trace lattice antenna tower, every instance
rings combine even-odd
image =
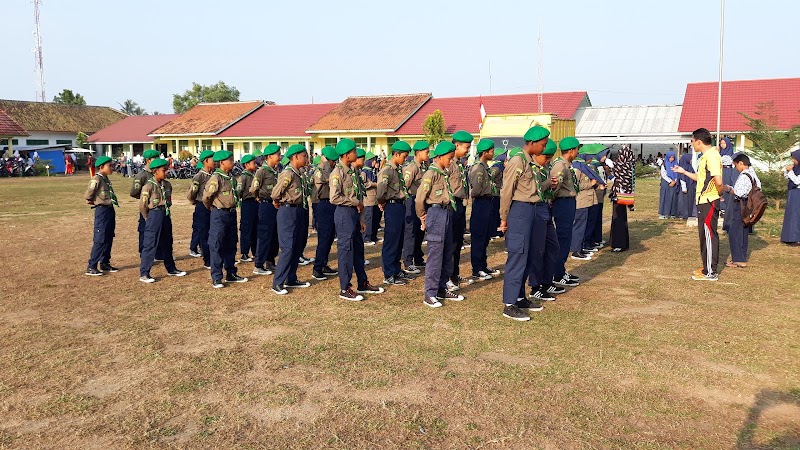
[[[543,40],[541,34],[541,19],[539,19],[537,38],[537,63],[538,85],[538,112],[543,114],[543,93],[544,89],[543,74]]]
[[[35,45],[33,50],[35,58],[35,72],[36,76],[35,80],[36,86],[36,101],[42,102],[46,102],[45,81],[42,47],[42,40],[40,28],[40,12],[39,7],[42,3],[42,0],[32,0],[34,7],[34,22],[35,26],[34,35],[34,41]]]

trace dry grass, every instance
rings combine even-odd
[[[432,311],[421,305],[422,279],[356,305],[336,298],[336,281],[316,283],[311,289],[280,297],[269,292],[271,276],[213,291],[200,260],[186,258],[192,209],[180,199],[174,207],[177,266],[191,273],[184,279],[166,279],[161,265],[152,270],[159,282],[144,287],[138,280],[134,204],[126,199],[119,210],[113,262],[124,271],[97,279],[82,276],[90,246],[92,214],[80,201],[86,178],[0,179],[0,226],[5,232],[0,331],[0,447],[55,448],[228,447],[243,448],[620,448],[797,448],[800,444],[800,315],[797,290],[797,249],[781,245],[774,236],[782,213],[771,212],[752,240],[751,268],[724,271],[718,284],[693,284],[688,277],[699,264],[696,231],[680,223],[655,220],[657,187],[650,181],[640,181],[637,211],[631,215],[632,250],[619,255],[603,250],[599,259],[569,268],[587,280],[524,324],[501,318],[500,279],[467,288],[467,301]],[[367,248],[372,282],[380,281],[379,247]],[[502,266],[505,257],[499,240],[491,244],[491,263]],[[116,177],[117,190],[124,194],[130,181]],[[310,280],[310,266],[300,269],[300,279]],[[175,191],[183,192],[188,185],[178,180]],[[727,240],[723,238],[722,255],[727,258]]]

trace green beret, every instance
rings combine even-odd
[[[501,155],[507,152],[505,148],[495,148],[494,153],[494,158],[496,158]]]
[[[312,163],[313,165],[317,165],[320,164],[321,160],[321,156],[319,155],[317,155],[313,158]]]
[[[251,154],[247,154],[241,158],[241,164],[243,165],[255,160],[255,156],[254,156]]]
[[[281,161],[281,165],[284,167],[286,167],[288,166],[290,161],[288,157],[286,156],[284,156]]]
[[[522,150],[520,147],[515,147],[508,152],[508,157],[509,159],[512,158],[523,151]]]
[[[200,153],[198,160],[201,162],[205,160],[210,157],[213,157],[215,153],[211,150],[205,150]]]
[[[288,158],[290,158],[296,154],[306,152],[306,149],[304,145],[300,144],[295,144],[291,146],[290,146],[285,155]]]
[[[365,160],[369,160],[377,158],[376,157],[376,155],[372,152],[367,152],[365,156]]]
[[[495,142],[490,139],[482,139],[478,142],[477,147],[477,151],[478,153],[482,153],[486,151],[491,150],[495,148]]]
[[[163,167],[168,165],[168,161],[164,159],[158,158],[150,162],[149,167],[151,170],[156,168]]]
[[[358,147],[356,149],[357,158],[365,158],[366,154],[366,153],[362,148]]]
[[[581,154],[589,155],[593,156],[598,154],[606,148],[604,144],[589,144],[583,146],[580,151]]]
[[[262,155],[264,156],[268,156],[277,153],[281,150],[281,147],[277,144],[270,144],[265,147],[262,151]]]
[[[564,138],[559,142],[559,146],[562,152],[569,151],[576,148],[580,146],[580,142],[575,137],[569,136]]]
[[[220,162],[228,159],[233,157],[233,156],[232,152],[225,150],[221,150],[214,153],[213,160],[215,162]]]
[[[455,146],[452,142],[446,141],[441,141],[435,148],[431,157],[435,158],[436,157],[444,155],[455,151]]]
[[[194,167],[199,170],[203,170],[204,168],[203,162],[198,162],[198,164]]]
[[[417,140],[419,141],[416,141],[412,148],[414,152],[418,151],[422,151],[426,150],[430,148],[430,145],[428,141],[421,140]]]
[[[97,168],[101,167],[103,165],[113,160],[110,157],[106,156],[99,156],[95,162],[94,166]]]
[[[338,156],[342,156],[355,149],[356,148],[356,144],[353,140],[348,138],[345,138],[340,140],[337,144],[335,148]]]
[[[471,143],[474,139],[473,135],[465,131],[461,130],[456,132],[453,136],[452,140],[456,142],[467,143]]]
[[[548,139],[548,141],[545,148],[543,152],[543,155],[549,155],[547,156],[554,155],[556,152],[558,147],[556,143],[553,139]]]
[[[538,141],[547,138],[550,134],[549,130],[541,126],[536,126],[532,127],[525,133],[523,137],[525,141]]]
[[[332,146],[325,146],[322,150],[321,152],[324,157],[330,161],[335,161],[338,159],[338,155],[336,149]]]
[[[405,141],[399,140],[392,145],[391,148],[393,152],[404,153],[402,152],[408,153],[412,150],[411,146]]]
[[[160,153],[156,150],[151,149],[144,151],[142,155],[144,159],[149,159],[160,158]]]

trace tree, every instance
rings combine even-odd
[[[119,104],[121,111],[129,115],[136,116],[147,115],[147,112],[143,108],[138,105],[138,103],[130,99],[126,99],[123,103]]]
[[[800,125],[796,125],[786,132],[778,129],[780,117],[775,113],[775,107],[773,101],[756,104],[756,111],[752,117],[742,112],[738,113],[745,118],[751,131],[743,134],[754,144],[751,151],[756,159],[767,164],[768,170],[777,169],[786,160],[786,152],[800,140]]]
[[[77,146],[81,148],[85,148],[86,145],[88,140],[88,136],[86,134],[82,132],[78,132],[76,139]]]
[[[84,98],[81,94],[75,93],[68,89],[64,89],[60,94],[54,97],[53,102],[59,104],[78,105],[85,106],[86,102]]]
[[[431,114],[427,116],[422,126],[423,131],[425,134],[425,138],[432,147],[445,139],[446,127],[445,120],[441,111],[438,109]]]
[[[221,80],[217,83],[209,86],[202,85],[192,82],[192,88],[186,91],[182,94],[173,94],[173,104],[174,112],[179,114],[187,111],[199,103],[213,103],[222,102],[239,101],[240,91],[233,86],[229,86]]]

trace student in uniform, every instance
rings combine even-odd
[[[434,309],[443,306],[441,300],[463,301],[464,297],[453,292],[447,288],[453,268],[454,260],[450,254],[454,251],[455,243],[453,233],[453,224],[457,200],[450,184],[448,170],[454,157],[455,146],[452,142],[441,141],[432,152],[433,162],[422,178],[415,200],[415,211],[422,224],[423,231],[427,232],[428,246],[428,258],[426,266],[423,304]]]
[[[696,188],[696,182],[691,179],[687,176],[679,173],[678,177],[680,188],[678,191],[678,217],[686,220],[691,217],[696,219],[697,215],[695,202]],[[695,173],[692,163],[692,153],[687,153],[682,155],[679,161],[679,166],[688,172]]]
[[[396,142],[391,147],[392,151],[391,160],[379,171],[376,192],[376,200],[381,210],[384,214],[384,241],[381,252],[384,277],[383,283],[390,285],[404,285],[413,278],[403,271],[401,265],[401,252],[405,229],[405,204],[408,193],[402,171],[402,166],[412,147],[406,142],[401,140]]]
[[[257,247],[258,213],[258,203],[255,196],[251,191],[255,173],[257,168],[256,158],[251,153],[240,158],[244,169],[241,174],[237,184],[238,194],[241,204],[240,237],[241,257],[238,262],[250,262],[254,259],[250,256],[251,250],[255,253]]]
[[[629,145],[624,145],[620,150],[613,167],[614,182],[613,180],[611,199],[613,207],[612,219],[610,232],[612,252],[620,252],[628,250],[630,243],[627,217],[628,207],[634,205],[622,201],[621,197],[626,196],[628,201],[634,195],[635,157]],[[694,203],[693,196],[690,201]]]
[[[258,224],[257,231],[258,235],[253,274],[258,275],[271,275],[275,269],[275,259],[279,245],[278,240],[277,215],[278,209],[273,205],[272,192],[277,184],[278,174],[278,167],[281,157],[279,144],[270,144],[263,149],[262,156],[262,167],[256,171],[250,191],[258,203]]]
[[[477,155],[480,160],[471,167],[468,178],[470,195],[472,199],[472,209],[470,219],[471,243],[471,255],[472,275],[474,279],[486,281],[500,274],[499,270],[489,268],[487,260],[487,250],[492,231],[492,201],[493,195],[497,194],[498,190],[489,172],[488,163],[494,156],[495,143],[490,139],[481,139],[477,145]]]
[[[677,190],[677,177],[674,169],[677,165],[676,157],[674,151],[669,151],[665,156],[663,164],[660,169],[661,181],[659,207],[659,219],[673,218],[676,216]]]
[[[358,176],[358,180],[360,184],[360,192],[367,192],[365,185],[367,181],[366,175],[363,171],[365,164],[366,158],[372,158],[374,157],[372,153],[368,153],[360,148],[356,149],[357,156],[356,161],[350,166],[355,172]],[[364,259],[364,266],[371,264],[368,259]],[[375,210],[380,214],[380,210],[379,208]],[[378,224],[376,224],[375,228],[377,231]],[[380,216],[378,216],[378,222],[380,222]]]
[[[94,210],[93,245],[85,274],[91,276],[100,276],[105,272],[116,272],[119,270],[110,264],[110,260],[115,228],[115,214],[114,207],[119,205],[111,182],[108,177],[113,171],[113,160],[107,156],[101,156],[94,162],[98,172],[93,176],[87,189],[84,197],[88,205],[92,205]]]
[[[202,257],[204,262],[204,267],[210,268],[210,254],[208,244],[208,236],[210,225],[210,212],[205,206],[202,201],[202,196],[207,182],[213,172],[216,168],[216,164],[213,160],[214,152],[210,150],[206,150],[201,153],[199,158],[201,169],[192,179],[192,185],[188,193],[188,199],[190,204],[194,205],[194,211],[192,221],[192,234],[190,244],[190,256],[195,257]]]
[[[746,201],[754,187],[761,188],[761,182],[751,165],[749,157],[743,153],[733,154],[733,166],[739,175],[733,185],[723,185],[722,190],[729,195],[729,203],[726,218],[729,222],[728,236],[729,240],[731,260],[726,263],[726,267],[737,268],[747,267],[749,244],[749,227],[745,228],[741,215],[742,203]]]
[[[305,257],[304,252],[308,241],[310,220],[310,210],[309,206],[313,195],[313,177],[311,165],[307,164],[301,168],[300,173],[303,178],[304,197],[306,198],[305,205],[306,203],[305,214],[301,216],[302,222],[301,226],[303,226],[305,231],[301,236],[301,254],[299,258],[298,264],[304,266],[311,264],[315,261],[315,257]]]
[[[312,285],[308,282],[301,282],[297,277],[297,270],[303,250],[303,240],[302,235],[308,235],[308,199],[306,195],[308,188],[304,185],[307,181],[302,174],[303,169],[308,163],[308,154],[305,147],[299,143],[289,147],[284,158],[288,160],[279,176],[271,194],[273,205],[277,210],[277,216],[278,238],[280,246],[280,252],[273,282],[272,291],[279,295],[289,294],[287,288],[306,288]]]
[[[606,196],[606,191],[605,187],[596,189],[597,203],[594,207],[594,215],[593,228],[587,231],[587,241],[590,247],[597,250],[603,248],[606,242],[603,238],[602,228],[603,220],[604,203]],[[590,163],[591,167],[602,181],[602,187],[608,184],[608,179],[606,167],[607,156],[610,150],[605,148],[595,155],[594,155]],[[676,194],[679,188],[676,185]],[[677,199],[675,203],[677,206]]]
[[[453,220],[453,233],[455,246],[452,254],[453,262],[453,271],[447,288],[452,291],[458,290],[462,284],[466,285],[474,283],[473,277],[461,279],[460,274],[460,259],[462,248],[464,244],[464,236],[466,229],[466,201],[469,195],[469,185],[466,180],[467,172],[462,160],[469,154],[474,136],[466,131],[460,130],[453,134],[452,142],[455,146],[454,156],[448,168],[448,172],[451,188],[456,199],[456,208]]]
[[[421,222],[416,214],[415,205],[416,196],[423,176],[428,167],[430,143],[420,140],[413,145],[412,150],[413,160],[403,167],[403,178],[409,194],[405,203],[405,224],[403,250],[403,258],[406,273],[417,274],[421,273],[421,269],[425,267],[424,254],[422,250],[422,242],[424,238],[424,233],[421,229]]]
[[[576,137],[568,136],[560,141],[561,156],[555,159],[550,166],[550,177],[555,179],[556,183],[552,187],[555,194],[552,210],[553,219],[559,243],[559,247],[554,274],[555,285],[562,287],[574,287],[579,285],[580,278],[567,272],[565,267],[571,248],[576,209],[576,197],[580,187],[572,165],[573,160],[577,157],[580,144]]]
[[[576,208],[571,247],[571,258],[578,260],[592,260],[592,254],[597,250],[587,248],[586,235],[586,230],[589,225],[590,211],[590,207],[597,203],[596,196],[596,188],[603,186],[602,182],[596,174],[588,165],[586,159],[591,157],[579,149],[578,153],[578,157],[574,159],[572,164],[578,182],[579,190],[576,196]]]
[[[145,161],[143,170],[134,176],[132,187],[130,192],[130,196],[138,200],[140,197],[141,190],[147,181],[152,177],[152,173],[149,168],[149,165],[152,161],[160,156],[157,150],[145,150],[142,156]],[[138,252],[141,254],[143,246],[143,241],[145,225],[145,221],[140,213],[137,231],[139,237]],[[160,253],[156,255],[156,260],[159,260]]]
[[[364,211],[365,229],[363,235],[365,246],[373,246],[380,242],[377,237],[381,219],[381,212],[377,205],[376,196],[378,165],[375,154],[371,153],[365,154],[365,161],[364,166],[361,170],[361,178],[366,189],[363,200],[364,206]]]
[[[329,182],[330,174],[336,164],[338,156],[334,147],[327,146],[322,149],[323,160],[317,166],[313,177],[314,181],[314,197],[317,201],[314,210],[318,240],[312,276],[316,280],[324,280],[331,276],[336,276],[339,272],[329,267],[330,252],[335,236],[334,217],[335,205],[330,204],[330,193]]]
[[[506,158],[506,149],[495,148],[494,153],[494,161],[489,170],[489,174],[496,188],[492,194],[492,204],[490,220],[490,241],[502,236],[502,232],[498,230],[500,223],[500,217],[499,213],[500,207],[500,192],[502,189],[504,165]]]
[[[533,224],[536,211],[536,203],[540,203],[540,193],[537,188],[537,177],[538,170],[532,159],[534,155],[542,154],[546,146],[550,133],[545,127],[534,126],[525,133],[524,138],[525,144],[520,151],[511,151],[504,172],[503,188],[501,192],[500,230],[505,233],[506,248],[508,253],[503,284],[503,316],[518,321],[530,321],[529,311],[540,311],[544,308],[537,300],[531,301],[524,297],[525,283],[529,276],[533,260],[532,253]]]
[[[788,181],[787,200],[782,227],[780,241],[791,246],[800,245],[800,150],[795,150],[791,155],[791,163],[785,169],[784,176]]]
[[[338,265],[340,286],[339,297],[351,301],[361,301],[365,299],[361,294],[373,293],[378,294],[384,292],[383,288],[371,286],[364,269],[364,250],[363,233],[366,228],[363,217],[364,207],[364,192],[359,176],[352,166],[358,157],[355,141],[345,138],[337,143],[336,150],[339,157],[339,161],[331,173],[329,182],[331,203],[335,205],[334,219],[337,236],[337,243]],[[354,270],[356,274],[358,284],[357,291],[353,291],[351,281]]]
[[[209,235],[212,287],[217,288],[223,288],[223,266],[226,273],[225,282],[248,282],[248,278],[238,276],[235,264],[237,241],[237,223],[236,210],[239,204],[236,179],[230,174],[234,165],[232,152],[222,150],[215,153],[213,159],[217,163],[218,167],[206,184],[203,195],[203,203],[211,212],[211,218]]]
[[[172,223],[169,219],[171,202],[172,186],[166,179],[168,167],[168,161],[158,158],[150,162],[149,167],[153,176],[149,178],[140,191],[139,210],[146,223],[145,227],[140,269],[140,282],[151,283],[157,281],[149,275],[155,258],[157,248],[161,249],[168,276],[185,276],[186,272],[177,270],[173,256],[173,246]]]

